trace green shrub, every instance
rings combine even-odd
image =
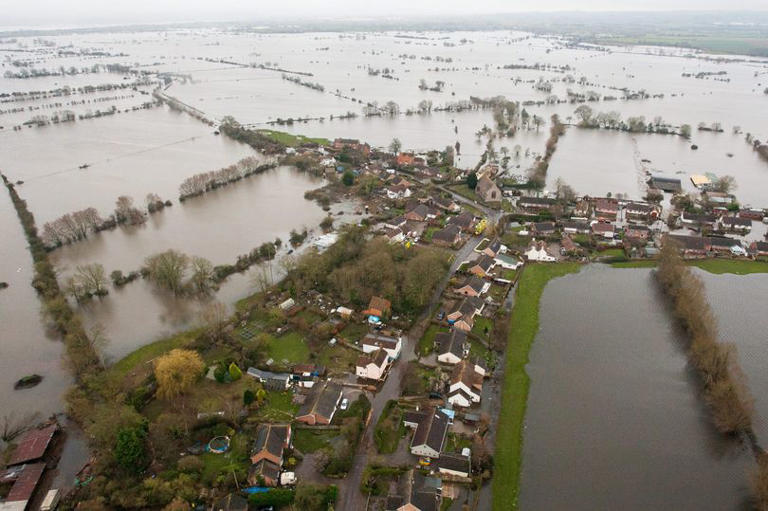
[[[249,495],[248,500],[250,505],[256,507],[274,506],[278,508],[287,506],[293,502],[295,494],[292,490],[284,489],[273,489],[267,492]]]
[[[235,381],[239,380],[242,376],[242,372],[238,366],[233,362],[229,365],[229,368],[228,370],[231,381]]]

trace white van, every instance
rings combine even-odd
[[[47,493],[40,507],[40,511],[51,511],[55,510],[59,502],[60,496],[60,491],[57,489],[50,489]]]

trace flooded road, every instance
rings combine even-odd
[[[678,336],[661,295],[657,292],[650,269],[613,269],[594,264],[573,275],[551,281],[541,299],[541,327],[533,346],[528,370],[531,380],[524,439],[520,502],[521,510],[566,509],[578,510],[613,509],[743,510],[748,496],[747,472],[753,463],[750,453],[731,441],[723,440],[710,425],[708,414],[702,406]]]

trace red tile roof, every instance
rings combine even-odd
[[[45,453],[54,435],[58,429],[58,424],[52,424],[48,426],[40,429],[33,429],[26,432],[19,441],[8,464],[10,466],[36,460],[42,457]]]
[[[6,502],[26,501],[30,499],[38,484],[46,467],[46,463],[36,463],[13,468],[21,471],[6,498]]]

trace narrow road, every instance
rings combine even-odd
[[[402,353],[399,358],[395,361],[387,379],[382,387],[372,400],[370,419],[363,433],[350,471],[339,486],[340,492],[337,509],[347,511],[361,511],[366,509],[368,497],[360,491],[363,472],[369,461],[369,457],[376,454],[375,446],[373,440],[373,430],[387,402],[400,397],[400,383],[408,362],[416,359],[415,347],[429,324],[430,319],[440,302],[440,298],[450,279],[463,261],[467,260],[482,238],[481,236],[474,236],[467,241],[463,247],[456,252],[455,257],[448,272],[435,290],[424,312],[418,317],[410,331],[404,336]]]

